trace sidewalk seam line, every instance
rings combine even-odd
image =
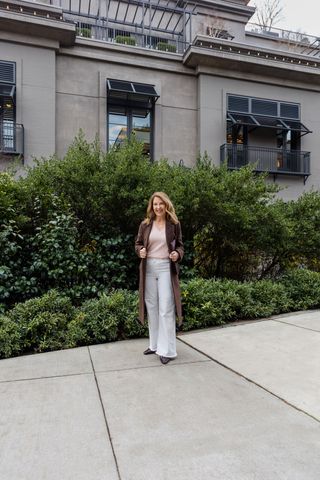
[[[37,377],[20,378],[16,379],[0,380],[0,384],[9,383],[13,383],[27,381],[35,381],[51,379],[70,377],[89,375],[94,375],[94,372],[101,374],[117,372],[129,371],[150,368],[163,368],[163,365],[148,365],[136,367],[115,369],[105,370],[91,371],[85,372],[56,375]],[[176,366],[181,365],[199,363],[205,363],[210,361],[208,358],[207,360],[195,361],[191,362],[185,361],[187,362],[181,362],[177,364],[172,364],[172,366]]]
[[[97,370],[96,373],[101,374],[118,372],[122,372],[136,370],[151,368],[163,368],[163,364],[155,365],[148,365],[144,366],[142,365],[135,367],[131,367],[115,369],[103,370]],[[209,358],[208,360],[194,361],[188,361],[176,363],[170,363],[171,366],[175,366],[176,367],[180,365],[190,364],[201,363],[206,363],[210,361]]]
[[[320,419],[292,404],[276,394],[246,376],[226,365],[207,354],[203,352],[199,349],[180,339],[179,340],[183,343],[208,358],[212,361],[242,378],[268,393],[292,408],[306,415],[314,420],[320,424]]]
[[[108,422],[106,413],[103,402],[101,393],[94,366],[91,354],[90,348],[88,345],[88,350],[89,356],[91,363],[94,377],[98,393],[104,418],[108,436],[110,443],[115,463],[118,476],[119,480],[121,480],[121,477],[118,463],[113,444],[110,430]]]
[[[7,383],[11,383],[27,381],[42,380],[44,380],[54,378],[61,378],[79,376],[88,375],[92,375],[94,374],[90,371],[91,372],[87,372],[68,374],[54,375],[50,376],[36,377],[23,378],[4,380],[0,380],[0,384]]]
[[[283,321],[284,320],[273,320],[275,321],[279,323],[280,323],[290,326],[306,330],[318,333],[320,333],[320,331],[298,325]]]

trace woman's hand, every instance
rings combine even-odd
[[[146,258],[147,254],[146,248],[144,247],[140,249],[139,254],[140,254],[140,258]]]
[[[179,255],[178,252],[174,251],[172,251],[169,256],[170,259],[174,262],[175,262],[179,259]]]

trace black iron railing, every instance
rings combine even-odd
[[[306,179],[310,174],[310,152],[295,150],[288,150],[265,147],[238,145],[239,144],[225,144],[220,147],[220,159],[221,163],[227,162],[228,169],[238,169],[245,165],[251,164],[254,165],[254,170],[258,172],[267,172],[273,174],[282,174],[302,176]]]
[[[24,155],[24,129],[23,125],[16,123],[10,120],[4,120],[0,122],[0,153],[7,154],[20,155]]]
[[[120,30],[121,26],[118,26],[118,28],[103,26],[104,21],[100,19],[99,24],[91,24],[85,21],[84,22],[77,20],[79,21],[75,21],[76,27],[76,34],[78,37],[94,39],[111,43],[121,44],[140,47],[167,52],[176,53],[184,53],[190,44],[185,41],[182,36],[177,34],[171,35],[169,34],[160,36],[153,32],[142,33],[136,28],[129,31]]]

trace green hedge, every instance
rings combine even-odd
[[[5,315],[0,315],[0,358],[6,358],[26,353],[47,351],[113,341],[123,339],[147,336],[147,325],[141,326],[138,320],[138,293],[122,289],[100,294],[98,298],[85,301],[80,307],[74,307],[69,297],[53,289],[40,297],[18,304]],[[209,279],[196,278],[182,284],[182,297],[184,313],[184,322],[182,327],[184,331],[200,328],[216,326],[238,320],[260,318],[282,313],[304,309],[320,308],[320,273],[310,271],[303,269],[288,272],[277,281],[263,280],[243,283],[233,280]]]
[[[136,289],[138,284],[137,258],[132,247],[139,223],[144,216],[148,199],[154,191],[163,190],[173,199],[182,227],[186,250],[181,272],[184,281],[194,277],[235,279],[240,281],[275,277],[289,267],[304,266],[311,270],[320,270],[320,192],[304,193],[297,201],[285,202],[274,199],[279,186],[265,181],[265,175],[255,175],[251,166],[230,172],[226,166],[218,167],[205,155],[197,160],[193,169],[162,160],[151,162],[143,154],[143,146],[134,140],[125,143],[123,148],[114,148],[107,153],[102,150],[98,141],[88,143],[81,132],[72,144],[63,159],[53,157],[35,161],[34,168],[27,168],[25,177],[17,179],[7,173],[0,174],[0,313],[5,313],[16,303],[42,295],[50,289],[63,290],[77,305],[107,289]]]

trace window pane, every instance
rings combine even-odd
[[[123,125],[127,126],[127,117],[126,115],[114,114],[109,114],[109,124],[114,124]]]
[[[144,115],[145,111],[136,111],[135,109],[132,119],[132,132],[134,132],[136,139],[144,144],[144,153],[150,156],[151,130],[151,125],[150,112]]]
[[[134,115],[132,118],[132,123],[133,129],[142,129],[149,128],[150,130],[150,114],[149,112],[146,116],[142,116],[144,117]]]
[[[4,120],[2,123],[3,130],[2,131],[3,144],[6,150],[14,150],[14,122],[12,121]]]
[[[116,114],[109,114],[108,119],[109,117],[109,133],[108,131],[109,146],[111,147],[115,145],[120,145],[127,138],[128,126],[128,118],[126,115]]]

